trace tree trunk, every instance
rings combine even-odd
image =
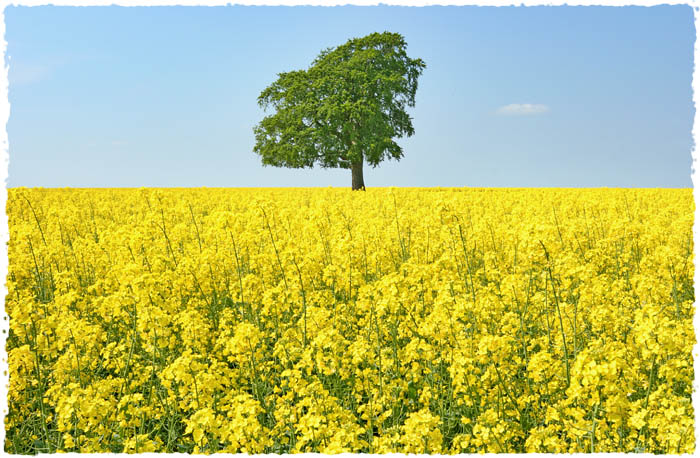
[[[357,162],[353,162],[351,167],[352,171],[352,190],[365,190],[365,187],[363,175],[363,159]]]

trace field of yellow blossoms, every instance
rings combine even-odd
[[[329,453],[616,452],[689,453],[694,452],[693,371],[693,197],[691,189],[373,189],[363,192],[335,189],[12,189],[7,202],[10,235],[6,306],[11,325],[7,341],[10,375],[5,451],[24,454],[60,451],[99,452],[164,452]]]

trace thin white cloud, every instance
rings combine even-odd
[[[11,87],[36,83],[48,78],[54,68],[44,64],[39,64],[9,61],[9,83]]]
[[[513,116],[517,116],[534,115],[541,114],[545,113],[549,111],[549,106],[542,104],[510,104],[501,107],[495,112],[500,115]]]
[[[9,67],[9,82],[10,88],[18,86],[30,85],[42,82],[49,79],[58,71],[63,67],[70,63],[89,60],[96,60],[102,56],[95,56],[76,54],[63,54],[45,58],[41,62],[33,61],[29,61],[21,59],[13,60],[12,55],[8,55],[5,62]]]

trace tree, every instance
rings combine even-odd
[[[365,161],[374,167],[386,159],[401,159],[404,151],[393,139],[413,135],[415,130],[405,108],[414,106],[418,79],[426,65],[422,59],[410,59],[406,53],[406,42],[401,34],[385,32],[352,39],[340,46],[323,50],[308,69],[277,74],[279,78],[259,95],[258,103],[263,109],[273,108],[275,113],[264,118],[254,129],[256,140],[254,152],[261,156],[263,165],[294,168],[310,168],[317,164],[324,168],[352,169],[352,190],[365,189],[362,166]]]

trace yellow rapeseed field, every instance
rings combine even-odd
[[[693,198],[691,189],[373,189],[363,192],[335,189],[12,189],[8,198],[10,239],[6,307],[11,322],[7,343],[10,377],[5,449],[10,453],[67,452],[170,452],[325,453],[614,452],[693,453],[695,441],[691,397],[693,377]]]

